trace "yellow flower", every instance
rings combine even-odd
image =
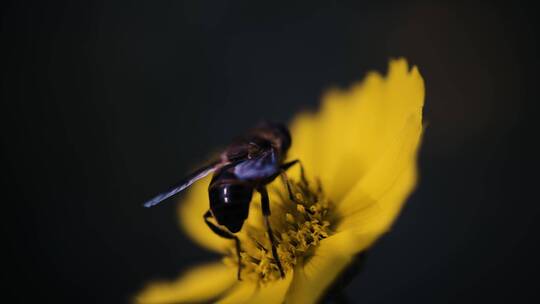
[[[285,188],[279,179],[270,184],[271,215],[270,219],[278,245],[277,251],[286,274],[282,280],[272,255],[262,216],[259,196],[253,199],[248,219],[238,234],[242,247],[242,281],[238,281],[236,275],[238,265],[233,242],[214,235],[203,222],[202,216],[208,208],[207,178],[193,186],[179,208],[181,224],[190,237],[201,245],[224,255],[223,260],[195,268],[182,275],[176,282],[153,282],[135,298],[136,303],[193,303],[209,301],[223,303],[316,303],[331,284],[359,253],[366,250],[390,227],[416,183],[417,175],[416,157],[422,133],[422,110],[424,99],[424,82],[416,67],[410,69],[405,59],[390,61],[387,77],[371,72],[364,81],[346,90],[333,90],[324,95],[321,109],[314,113],[303,113],[296,117],[290,126],[293,142],[288,159],[301,159],[308,179],[302,180],[298,169],[290,169],[288,173],[296,200],[290,201]]]

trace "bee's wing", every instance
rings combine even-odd
[[[255,158],[243,161],[238,164],[234,167],[234,172],[238,178],[244,180],[269,178],[279,172],[279,164],[274,150],[271,149],[262,153]]]
[[[144,203],[144,207],[151,207],[176,194],[180,192],[190,186],[195,182],[211,173],[224,165],[221,161],[217,161],[212,163],[197,170],[186,177],[181,181],[177,184],[171,187],[166,191],[159,194],[153,198]]]

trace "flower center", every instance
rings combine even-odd
[[[315,248],[319,245],[320,241],[331,234],[329,215],[329,208],[332,204],[325,196],[319,183],[314,191],[306,180],[297,181],[290,180],[291,192],[295,199],[291,199],[286,188],[270,188],[276,195],[271,196],[271,214],[269,218],[273,232],[278,255],[285,274],[293,269],[296,264],[303,259],[309,259]],[[271,244],[264,221],[260,220],[255,223],[246,224],[239,236],[241,243],[242,278],[262,283],[266,283],[281,278],[277,262],[272,255]],[[226,264],[238,267],[238,262],[235,248],[231,247],[224,259]]]

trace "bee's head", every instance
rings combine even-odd
[[[282,154],[286,154],[291,145],[291,141],[292,141],[290,133],[288,129],[284,124],[265,121],[259,125],[259,128],[270,134],[271,134],[271,138],[275,141],[279,142]]]
[[[277,124],[276,123],[275,128],[278,134],[279,138],[281,138],[282,148],[282,152],[285,154],[287,152],[291,145],[292,141],[290,133],[288,129],[285,125],[281,124]]]

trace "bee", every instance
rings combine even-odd
[[[241,281],[241,260],[240,256],[241,248],[240,239],[234,234],[241,230],[244,223],[248,216],[251,199],[254,191],[260,192],[261,197],[261,207],[271,246],[272,255],[279,269],[281,277],[285,276],[276,248],[276,243],[269,220],[271,214],[269,196],[266,186],[280,175],[286,187],[291,201],[296,201],[292,193],[290,184],[285,172],[296,163],[300,165],[301,178],[305,181],[304,168],[298,159],[286,162],[286,156],[292,142],[290,133],[285,125],[277,123],[263,122],[229,144],[217,159],[197,170],[166,191],[159,194],[145,203],[144,207],[152,207],[189,187],[198,180],[213,172],[213,176],[208,188],[210,208],[202,217],[211,231],[221,237],[235,241],[238,264],[237,278]],[[210,219],[214,218],[219,225],[215,225]]]

